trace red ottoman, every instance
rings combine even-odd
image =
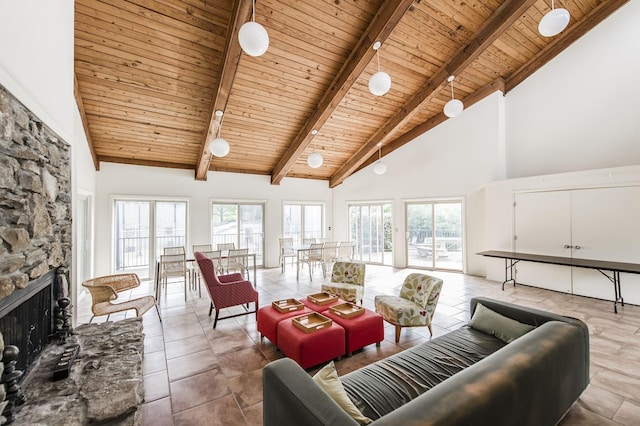
[[[345,354],[345,330],[338,324],[334,323],[329,327],[325,328],[309,333],[304,332],[293,325],[292,321],[289,319],[278,323],[278,347],[285,355],[298,363],[301,367],[305,369],[342,356]]]
[[[364,314],[351,318],[343,318],[328,310],[322,313],[336,323],[340,325],[345,329],[346,345],[347,356],[351,356],[352,352],[370,344],[376,343],[378,347],[384,338],[384,328],[382,316],[375,312],[365,309]]]
[[[260,334],[261,340],[265,335],[274,345],[278,346],[277,335],[277,327],[279,322],[285,319],[290,318],[311,312],[308,308],[304,308],[301,310],[292,311],[283,313],[278,312],[278,311],[270,305],[262,307],[258,310],[257,319],[257,329]]]
[[[306,298],[300,299],[300,300],[307,308],[319,313],[322,313],[328,310],[332,306],[342,303],[345,303],[345,301],[339,298],[329,303],[325,304],[317,304]]]

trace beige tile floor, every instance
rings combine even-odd
[[[185,303],[182,283],[170,283],[160,302],[162,324],[153,310],[144,315],[145,351],[143,363],[146,402],[142,405],[144,425],[262,425],[262,399],[261,368],[270,361],[282,356],[267,339],[260,340],[253,315],[219,321],[216,330],[212,329],[213,320],[208,316],[209,303],[205,293],[200,299],[196,292],[191,292]],[[459,327],[469,319],[468,304],[471,297],[484,296],[580,318],[589,325],[591,340],[591,384],[562,421],[561,425],[640,425],[640,307],[627,305],[614,314],[611,302],[563,294],[525,286],[509,287],[501,292],[500,283],[458,273],[430,272],[445,281],[433,322],[434,338]],[[302,297],[318,291],[323,280],[321,272],[315,272],[313,283],[304,272],[297,281],[294,268],[289,267],[283,275],[279,269],[258,270],[257,284],[261,307],[281,298]],[[409,347],[430,340],[427,328],[403,329],[399,346],[394,343],[394,329],[386,324],[385,339],[379,348],[371,345],[335,363],[339,373],[343,374]],[[414,270],[368,265],[364,305],[372,309],[375,294],[396,294],[405,276]],[[78,303],[78,323],[88,322],[90,316],[90,301],[88,295]],[[152,284],[146,281],[132,296],[152,293]],[[122,316],[112,316],[111,320],[121,320]],[[93,321],[105,321],[103,316]]]

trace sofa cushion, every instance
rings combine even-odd
[[[478,303],[472,318],[469,322],[469,326],[475,329],[494,336],[507,343],[511,342],[534,329],[536,327],[526,324],[524,324],[510,318],[504,316],[486,307],[480,303]]]
[[[372,420],[362,414],[349,398],[336,372],[334,362],[332,361],[314,375],[313,379],[323,390],[329,394],[334,401],[344,409],[347,414],[348,414],[361,425],[370,424]]]
[[[459,329],[371,364],[341,377],[342,384],[350,398],[363,415],[375,420],[395,410],[457,373],[485,358],[505,346],[504,342],[494,336],[464,326]]]

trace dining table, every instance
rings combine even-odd
[[[230,257],[228,249],[221,252],[221,259],[226,260],[230,259],[237,258],[247,257],[252,259],[253,273],[253,286],[256,287],[257,283],[257,278],[256,253],[248,253]],[[155,273],[154,282],[154,287],[156,299],[158,304],[160,303],[160,293],[161,295],[160,286],[160,267],[161,263],[159,257],[156,261]],[[190,274],[188,279],[189,279],[193,285],[195,282],[195,274]],[[192,264],[196,261],[194,257],[186,258],[186,262]],[[199,287],[199,296],[201,296],[200,285]]]

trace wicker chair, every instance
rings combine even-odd
[[[379,295],[375,296],[375,311],[382,315],[384,320],[395,326],[396,331],[395,336],[396,343],[399,343],[401,328],[404,327],[427,326],[432,336],[432,330],[431,323],[443,284],[443,280],[426,274],[412,273],[407,276],[404,281],[399,296],[383,295]]]
[[[92,299],[92,316],[89,322],[92,323],[93,317],[107,315],[107,321],[112,313],[121,312],[133,309],[136,311],[136,316],[141,316],[150,309],[155,306],[159,317],[161,319],[155,297],[150,295],[128,300],[118,303],[112,303],[117,300],[119,293],[138,287],[140,283],[138,275],[131,273],[98,277],[83,282],[82,285],[90,292]]]

